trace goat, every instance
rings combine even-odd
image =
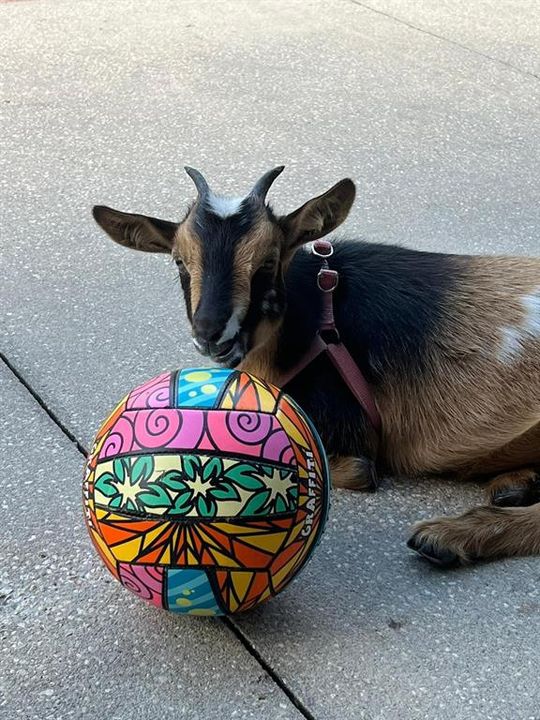
[[[340,281],[334,295],[336,323],[344,343],[370,383],[382,421],[381,434],[374,431],[365,414],[327,359],[322,355],[289,383],[286,389],[312,417],[329,455],[334,486],[374,490],[381,472],[410,476],[435,475],[488,479],[486,504],[454,517],[437,518],[416,524],[407,544],[435,565],[448,566],[498,557],[540,553],[540,258],[488,257],[433,253],[353,240],[337,240],[330,266],[339,271]],[[196,350],[224,366],[241,368],[273,383],[303,357],[319,327],[322,305],[316,279],[320,261],[301,247],[333,231],[346,219],[355,197],[355,183],[346,178],[289,214],[277,216],[265,199],[269,189],[284,167],[267,172],[245,197],[231,198],[215,195],[200,172],[186,168],[199,194],[180,223],[95,206],[93,213],[97,222],[118,244],[139,250],[170,253],[177,264]]]

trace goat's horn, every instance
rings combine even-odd
[[[185,166],[185,171],[193,181],[197,189],[198,193],[201,198],[206,196],[210,194],[210,190],[209,186],[207,182],[201,173],[197,170],[191,167]]]
[[[272,184],[284,169],[284,166],[279,166],[264,174],[257,182],[250,193],[250,195],[256,197],[264,202],[266,196]]]

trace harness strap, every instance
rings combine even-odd
[[[374,429],[379,432],[381,428],[381,418],[370,388],[363,374],[351,355],[343,343],[339,342],[340,343],[330,344],[326,346],[326,351],[337,370],[348,387],[365,411]]]
[[[366,413],[372,425],[376,431],[380,431],[381,425],[381,418],[370,387],[361,370],[341,340],[335,324],[333,301],[333,292],[339,283],[339,276],[338,272],[329,268],[327,258],[333,254],[333,248],[331,243],[325,240],[319,240],[313,243],[312,252],[323,259],[322,265],[317,277],[317,284],[323,295],[323,306],[320,327],[308,350],[296,365],[279,378],[279,385],[284,386],[306,368],[322,353],[326,353],[348,387]]]
[[[316,358],[327,350],[327,345],[317,332],[310,347],[302,357],[299,362],[286,372],[282,373],[276,383],[281,387],[285,386],[313,362]]]

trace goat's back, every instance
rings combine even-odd
[[[438,322],[425,346],[425,362],[418,373],[409,367],[401,378],[394,374],[390,382],[381,384],[380,401],[382,405],[385,431],[385,453],[395,469],[410,471],[446,471],[463,469],[499,452],[540,423],[540,259],[506,257],[442,256],[449,265],[453,279],[447,287]],[[540,448],[532,453],[540,463]],[[524,452],[529,463],[532,454]]]

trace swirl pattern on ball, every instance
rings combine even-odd
[[[119,563],[119,578],[123,585],[141,598],[150,602],[162,608],[162,595],[163,589],[164,569],[160,567],[145,566],[125,563]]]
[[[245,412],[214,410],[174,409],[165,408],[156,410],[125,411],[113,426],[100,451],[100,459],[112,458],[118,455],[153,449],[190,451],[194,448],[218,450],[226,455],[242,455],[294,465],[294,458],[288,438],[274,415]]]
[[[268,435],[272,428],[272,416],[263,414],[250,412],[236,412],[227,414],[227,427],[233,436],[241,442],[249,445],[256,444],[260,444]]]
[[[135,432],[137,441],[141,448],[151,449],[170,445],[181,429],[183,422],[183,416],[179,413],[166,409],[138,413],[138,421],[135,425]]]
[[[108,458],[129,452],[134,443],[134,428],[126,414],[119,418],[113,426],[100,449],[100,458]]]
[[[133,390],[129,395],[127,401],[127,409],[137,409],[167,407],[171,407],[171,383],[172,373],[167,372],[162,374],[138,387]]]

